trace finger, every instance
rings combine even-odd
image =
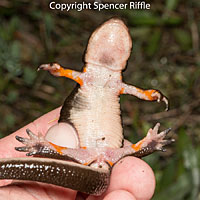
[[[103,199],[104,200],[123,200],[121,199],[128,200],[136,200],[136,199],[130,192],[123,190],[117,190],[113,191],[107,194]],[[89,200],[102,200],[102,196],[98,197],[92,196],[90,196],[86,199]]]
[[[140,159],[135,157],[125,157],[127,158],[123,159],[113,168],[111,176],[110,185],[106,193],[107,194],[113,191],[118,190],[122,190],[129,191],[137,200],[144,199],[150,199],[153,195],[155,188],[155,177],[153,172],[149,165]]]
[[[114,191],[105,196],[106,197],[102,200],[123,200],[121,199],[128,200],[136,200],[136,199],[130,192],[123,190],[118,190]]]
[[[75,199],[76,193],[75,191],[69,189],[65,189],[60,187],[50,185],[39,183],[34,183],[26,181],[27,182],[18,182],[20,181],[16,182],[12,185],[0,188],[0,200],[10,199],[21,200],[25,199],[34,200],[38,200],[43,199],[48,200],[52,199],[57,200],[70,200]]]

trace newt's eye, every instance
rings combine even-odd
[[[126,26],[121,20],[114,18],[110,20],[101,25],[92,35],[89,40],[85,58],[86,63],[96,64],[110,69],[116,71],[120,71],[124,69],[126,65],[127,60],[130,55],[130,53],[132,46],[132,41],[130,35]]]

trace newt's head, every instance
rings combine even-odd
[[[131,50],[132,46],[132,41],[127,27],[122,20],[121,20],[117,18],[112,18],[104,23],[94,31],[89,40],[86,52],[85,58],[85,62],[88,63],[95,64],[115,71],[119,71],[123,70],[126,66],[126,63],[130,55]]]

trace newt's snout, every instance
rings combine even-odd
[[[124,23],[124,22],[119,19],[115,18],[112,18],[98,28],[92,35],[89,40],[86,53],[85,58],[86,63],[89,63],[99,65],[110,69],[116,71],[120,71],[124,69],[126,65],[126,63],[130,55],[131,50],[132,46],[132,42],[128,29]]]

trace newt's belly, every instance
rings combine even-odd
[[[70,120],[75,127],[78,133],[80,141],[80,147],[106,147],[117,148],[121,147],[123,138],[121,121],[120,112],[120,108],[119,99],[118,95],[114,94],[111,88],[95,87],[96,88],[91,87],[85,91],[81,87],[74,97],[74,103],[73,107],[70,112]]]

